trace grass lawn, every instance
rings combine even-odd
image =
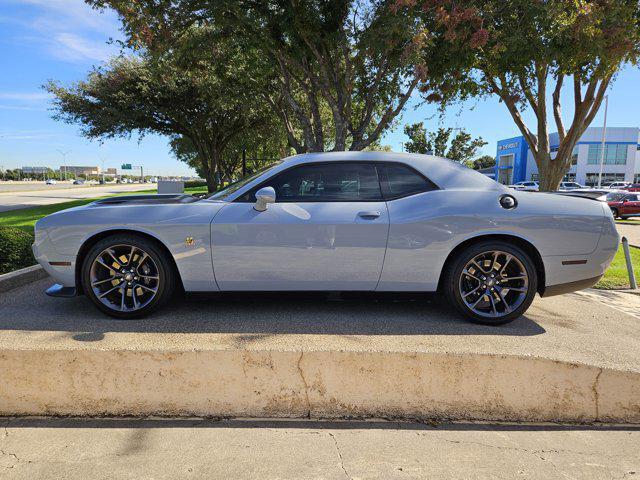
[[[627,219],[618,219],[617,218],[616,223],[631,225],[640,225],[640,218],[629,218]]]
[[[595,285],[595,288],[602,289],[619,289],[630,288],[629,279],[623,250],[621,245],[620,246],[612,263],[602,279]],[[640,249],[632,247],[630,247],[631,258],[637,283],[640,284]]]
[[[107,198],[112,196],[116,196],[151,193],[156,193],[155,189],[130,192],[124,192],[119,194],[101,197],[75,200],[58,204],[46,205],[4,212],[0,213],[0,227],[18,227],[32,234],[35,222],[41,218],[55,212],[66,209],[87,204],[92,202],[100,198]],[[194,194],[207,193],[206,187],[185,188],[185,193]]]

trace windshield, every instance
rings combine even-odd
[[[253,174],[247,177],[242,178],[239,180],[230,184],[225,188],[217,192],[213,193],[204,198],[218,200],[223,200],[227,198],[227,197],[255,179],[267,171],[273,168],[281,163],[281,160],[272,164],[262,168]]]
[[[606,200],[609,201],[619,201],[627,194],[623,193],[609,193],[608,195],[607,193]]]

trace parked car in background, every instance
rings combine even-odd
[[[640,193],[635,193],[618,192],[607,195],[607,202],[615,218],[625,218],[633,216],[640,216]]]
[[[56,185],[57,183],[57,181],[53,179],[50,179],[46,180],[45,184],[48,185]]]
[[[142,317],[164,304],[178,288],[187,292],[320,291],[442,292],[461,314],[477,322],[502,325],[524,314],[536,294],[550,296],[592,287],[604,273],[617,251],[619,237],[609,207],[601,202],[565,195],[541,193],[533,195],[507,188],[488,177],[455,162],[433,156],[365,151],[318,153],[293,156],[202,199],[182,194],[124,196],[109,198],[47,216],[36,223],[33,249],[36,259],[58,283],[48,290],[48,295],[68,297],[83,293],[103,312],[118,318]]]
[[[518,190],[529,191],[539,191],[539,186],[538,182],[534,181],[522,181],[508,186],[511,188]]]
[[[584,186],[576,182],[561,182],[559,189],[559,190],[564,191],[582,189],[586,188]]]
[[[640,192],[640,183],[636,183],[634,184],[629,184],[623,188],[621,189],[624,190],[632,192]]]
[[[73,181],[73,185],[84,185],[85,183],[85,181],[80,179],[77,179]]]
[[[613,182],[603,185],[603,188],[614,189],[622,189],[630,184],[628,183],[630,182]]]

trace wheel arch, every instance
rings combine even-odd
[[[169,249],[160,239],[153,235],[142,231],[124,228],[114,228],[95,233],[83,241],[76,257],[75,268],[75,281],[78,294],[83,294],[81,278],[82,266],[86,256],[92,247],[98,242],[104,239],[117,234],[125,234],[138,236],[154,242],[167,256],[176,276],[177,281],[177,285],[180,289],[184,290],[181,277],[174,258]]]
[[[545,273],[544,264],[541,255],[534,245],[527,240],[517,235],[505,234],[482,234],[477,236],[464,240],[453,248],[447,257],[444,263],[440,273],[438,285],[438,290],[441,290],[443,278],[446,270],[457,254],[472,245],[489,240],[497,240],[509,242],[517,246],[523,250],[529,255],[535,266],[538,280],[538,293],[543,293],[545,286]]]

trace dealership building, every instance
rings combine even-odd
[[[606,129],[602,182],[622,181],[640,183],[640,128],[613,127]],[[495,179],[503,184],[511,184],[521,181],[538,180],[538,169],[524,136],[519,136],[498,141],[496,158]],[[573,181],[586,185],[597,185],[601,159],[602,145],[602,128],[595,127],[587,129],[576,145],[572,153],[572,165],[564,181]],[[551,154],[553,158],[558,148],[558,134],[553,132],[550,136]]]

